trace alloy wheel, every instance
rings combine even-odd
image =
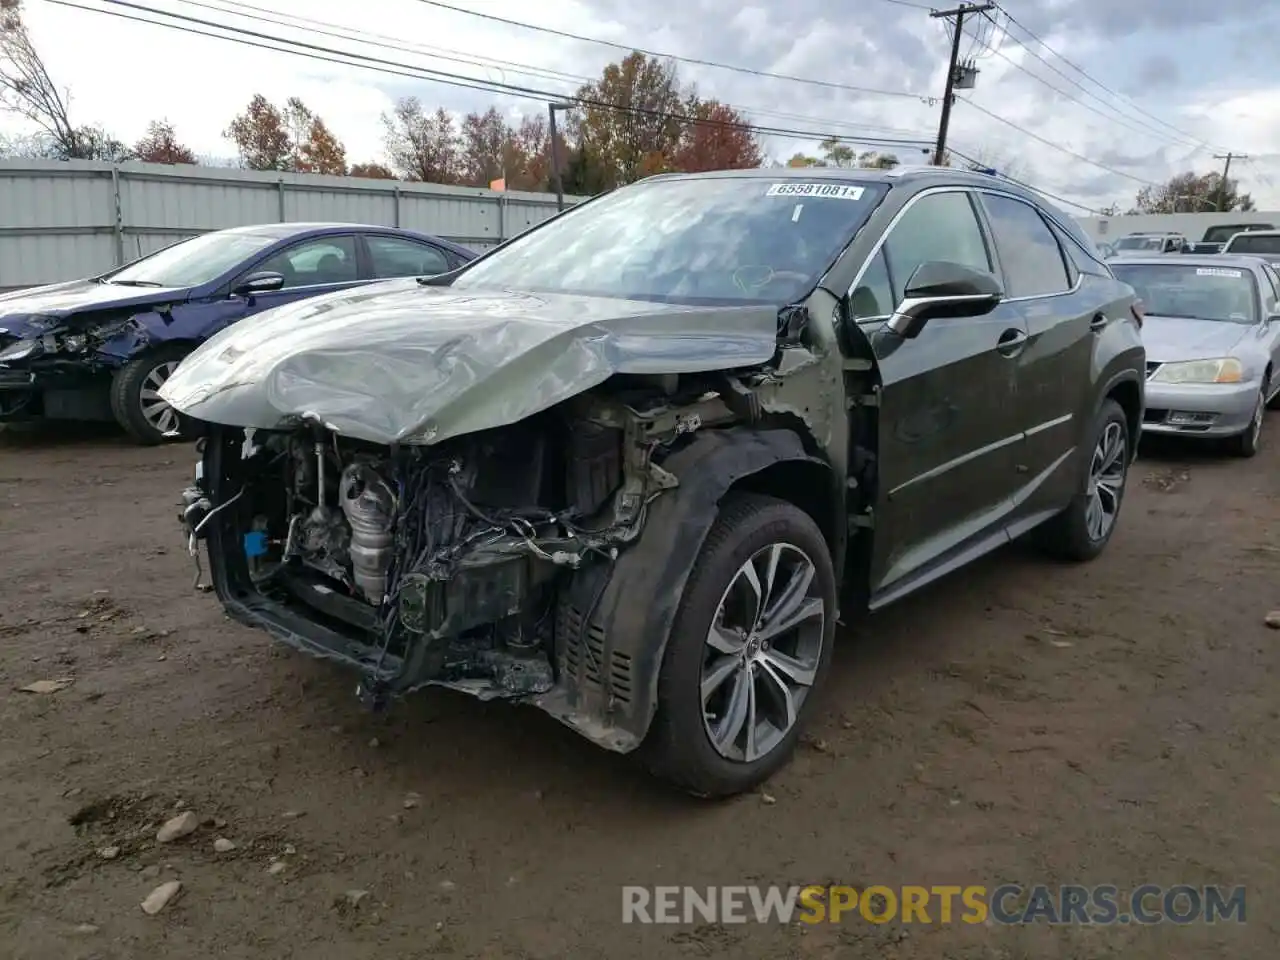
[[[150,371],[142,381],[139,397],[142,416],[147,423],[161,434],[169,434],[179,427],[179,414],[159,396],[159,390],[170,377],[179,365],[179,361],[166,361],[159,364]]]
[[[1260,394],[1250,426],[1250,441],[1252,446],[1256,448],[1259,442],[1265,414],[1266,401],[1265,394]]]
[[[1090,538],[1095,543],[1104,540],[1110,533],[1117,519],[1124,486],[1127,467],[1127,450],[1123,426],[1113,420],[1108,422],[1096,446],[1091,461],[1088,486],[1088,504],[1086,510],[1086,527]]]
[[[826,610],[813,560],[800,547],[787,543],[773,543],[755,552],[736,572],[720,601],[705,643],[701,682],[704,729],[714,749],[727,760],[752,763],[773,751],[793,728],[815,681],[823,650]]]

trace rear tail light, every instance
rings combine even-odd
[[[1131,309],[1131,313],[1137,325],[1141,328],[1145,317],[1145,308],[1141,300],[1133,302]]]

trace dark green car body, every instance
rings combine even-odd
[[[230,615],[303,650],[356,668],[366,691],[401,693],[433,684],[536,705],[606,749],[656,756],[651,767],[701,796],[738,792],[772,774],[794,745],[804,702],[783,697],[786,726],[761,756],[708,753],[697,704],[699,652],[725,614],[727,564],[760,542],[810,559],[811,611],[821,611],[822,637],[803,694],[826,672],[837,618],[884,605],[1033,530],[1056,554],[1082,561],[1099,554],[1110,538],[1143,417],[1145,356],[1133,290],[1116,280],[1080,226],[1027,189],[997,177],[933,167],[895,170],[770,169],[656,177],[582,204],[444,276],[268,315],[202,347],[166,385],[165,400],[206,427],[201,482],[188,493],[187,531],[207,540],[215,589]],[[338,458],[339,441],[378,471],[388,490],[406,490],[405,458],[455,457],[451,476],[505,472],[545,524],[508,520],[477,486],[458,502],[506,534],[487,541],[450,573],[422,574],[413,615],[420,627],[432,576],[450,613],[413,636],[386,633],[396,618],[328,585],[321,616],[287,583],[301,507],[272,519],[271,468],[295,449]],[[537,681],[514,683],[501,650],[470,660],[457,638],[537,606]],[[601,495],[573,514],[518,467],[519,463],[588,464]],[[285,552],[270,574],[254,574],[242,554],[254,536],[254,564],[278,541]],[[768,652],[746,633],[740,658],[768,673]],[[506,454],[502,462],[468,444],[475,437]],[[448,641],[447,670],[429,648]],[[809,234],[787,232],[794,223],[818,223]]]

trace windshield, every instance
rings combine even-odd
[[[1224,252],[1228,252],[1236,254],[1256,254],[1271,255],[1280,254],[1280,235],[1251,233],[1238,236],[1224,248]]]
[[[1125,237],[1116,242],[1115,246],[1116,250],[1145,250],[1160,251],[1163,245],[1161,237]]]
[[[180,288],[201,285],[217,278],[246,258],[273,244],[279,238],[259,234],[236,232],[213,232],[174,244],[106,276],[107,283]]]
[[[588,203],[509,243],[462,273],[452,285],[461,289],[487,287],[682,303],[766,304],[795,302],[813,288],[886,192],[886,184],[825,180],[816,183],[738,176],[640,182]]]
[[[1197,319],[1248,324],[1257,322],[1255,282],[1252,272],[1243,269],[1174,264],[1116,264],[1111,267],[1116,278],[1132,287],[1142,301],[1147,314],[1162,317]]]

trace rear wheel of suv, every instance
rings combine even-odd
[[[1132,450],[1128,422],[1124,411],[1116,401],[1107,398],[1095,419],[1091,451],[1080,489],[1067,508],[1036,530],[1036,539],[1046,551],[1062,559],[1076,561],[1088,561],[1100,555],[1113,534],[1123,500]]]
[[[727,498],[699,554],[684,591],[660,671],[657,712],[642,753],[653,773],[700,797],[722,797],[740,793],[764,781],[788,761],[831,659],[836,619],[836,581],[827,545],[816,523],[798,507],[774,498],[752,494]]]
[[[136,442],[147,445],[154,445],[175,439],[189,439],[189,431],[183,417],[159,397],[158,392],[190,350],[186,346],[174,344],[158,348],[135,358],[115,373],[111,388],[111,407],[115,419]]]

